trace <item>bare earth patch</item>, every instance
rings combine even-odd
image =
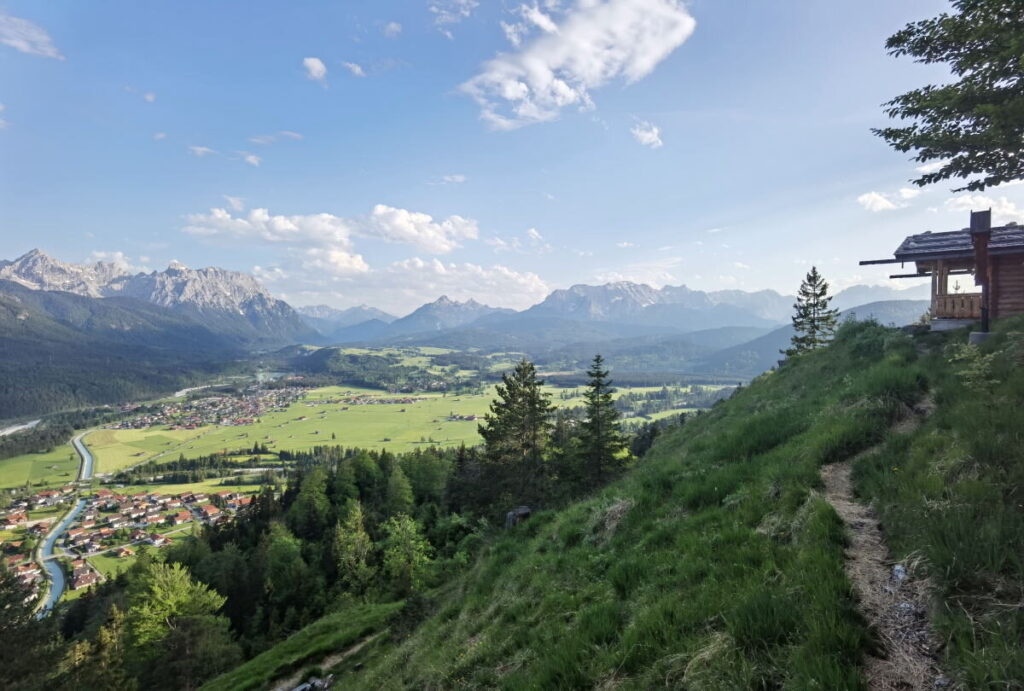
[[[915,577],[905,565],[892,562],[877,519],[872,509],[857,502],[854,497],[851,475],[855,459],[824,466],[821,471],[826,498],[847,526],[852,541],[846,551],[846,572],[858,596],[861,611],[879,637],[882,648],[879,656],[869,656],[865,663],[865,675],[868,689],[880,691],[942,688],[950,683],[941,675],[936,662],[938,645],[928,618],[929,588],[926,580]],[[894,431],[907,433],[935,408],[929,398],[914,410],[915,415],[897,425]]]
[[[358,652],[385,633],[382,631],[366,638],[346,649],[322,658],[318,663],[310,660],[291,676],[276,682],[271,687],[273,691],[290,691],[300,685],[304,673],[309,667],[317,666],[325,672]]]

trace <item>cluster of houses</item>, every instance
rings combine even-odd
[[[451,413],[446,420],[451,421],[476,421],[481,418],[474,414],[461,415],[459,414]]]
[[[107,429],[145,429],[156,426],[168,426],[172,429],[194,429],[208,425],[236,426],[249,425],[268,412],[282,412],[303,395],[303,390],[294,388],[284,388],[271,390],[253,389],[237,396],[222,395],[205,397],[187,401],[162,404],[154,410],[136,415],[108,425]]]
[[[128,535],[130,543],[146,543],[158,547],[167,544],[167,538],[159,533],[157,529],[178,526],[195,521],[213,525],[230,519],[231,515],[250,504],[251,498],[229,490],[210,495],[201,492],[176,495],[165,495],[154,493],[142,493],[131,495],[120,494],[102,487],[95,493],[65,536],[65,548],[83,555],[101,551],[124,539],[125,531],[131,531]],[[130,556],[122,552],[117,556]]]
[[[73,499],[76,489],[72,484],[56,489],[42,490],[28,497],[19,499],[11,503],[7,510],[0,512],[0,529],[9,530],[17,528],[28,522],[27,511],[44,509],[64,503]]]
[[[23,550],[23,544],[20,540],[3,543],[3,563],[18,579],[23,584],[30,587],[34,598],[43,580],[43,575],[40,567]]]

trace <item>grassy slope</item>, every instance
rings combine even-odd
[[[467,574],[432,594],[437,610],[406,638],[378,647],[357,672],[351,664],[337,668],[343,688],[701,688],[862,689],[861,656],[873,646],[871,634],[858,614],[843,568],[844,529],[829,505],[818,496],[820,466],[881,444],[856,464],[859,491],[876,502],[893,549],[931,577],[938,597],[933,618],[944,641],[944,670],[968,688],[1007,688],[1024,676],[1022,590],[1024,451],[1021,411],[1024,400],[1024,336],[1001,336],[988,346],[992,362],[951,364],[945,344],[965,340],[963,334],[924,337],[915,344],[902,334],[869,325],[847,327],[836,344],[763,377],[726,402],[661,439],[640,467],[595,497],[557,512],[540,512],[521,528],[494,539]],[[930,386],[939,408],[926,424],[907,434],[891,427]],[[998,383],[964,385],[957,373],[967,368]],[[301,652],[310,665],[323,655]]]
[[[344,688],[450,688],[454,687],[569,688],[615,683],[625,688],[677,687],[712,688],[778,687],[836,689],[861,687],[860,656],[871,646],[870,635],[855,611],[842,560],[844,537],[838,518],[816,493],[819,464],[843,458],[880,440],[903,406],[921,396],[923,385],[912,344],[880,328],[858,327],[838,346],[810,356],[738,393],[733,399],[662,439],[641,467],[597,496],[561,511],[537,513],[524,527],[496,539],[465,576],[436,594],[438,609],[407,639],[379,652],[363,670],[342,677]]]
[[[239,691],[264,687],[267,683],[299,668],[307,661],[316,662],[324,655],[347,648],[364,638],[383,629],[389,618],[401,608],[402,602],[385,604],[355,606],[325,617],[296,633],[283,642],[228,673],[220,676],[203,686],[207,691],[228,690]]]

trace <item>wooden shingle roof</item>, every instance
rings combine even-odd
[[[970,228],[956,231],[935,233],[927,232],[907,237],[895,251],[894,256],[900,262],[918,261],[945,258],[968,258],[974,255]],[[1013,224],[992,228],[989,245],[989,254],[1000,254],[1024,252],[1024,226]]]

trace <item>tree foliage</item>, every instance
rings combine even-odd
[[[422,588],[431,565],[432,547],[423,535],[420,527],[415,520],[404,514],[400,514],[389,519],[383,526],[386,537],[383,543],[383,567],[392,584],[399,593],[406,594],[418,591]]]
[[[888,39],[886,46],[891,56],[909,56],[924,64],[945,63],[958,80],[946,85],[930,85],[901,94],[886,104],[886,114],[911,124],[872,130],[900,152],[915,151],[917,162],[936,161],[937,170],[926,169],[914,182],[921,186],[953,178],[969,180],[960,190],[980,190],[1024,177],[1024,15],[1019,0],[953,0],[954,12],[909,24]]]
[[[581,450],[590,486],[598,487],[620,470],[623,463],[626,440],[619,427],[619,413],[615,406],[613,398],[614,391],[608,378],[609,372],[603,368],[604,360],[599,353],[594,358],[591,366],[588,371],[589,383],[584,394],[585,404],[585,418],[582,424]]]
[[[819,348],[830,341],[837,325],[838,311],[828,307],[832,298],[828,294],[828,284],[813,266],[801,284],[794,307],[792,322],[795,332],[791,340],[792,346],[784,352],[788,357]]]

